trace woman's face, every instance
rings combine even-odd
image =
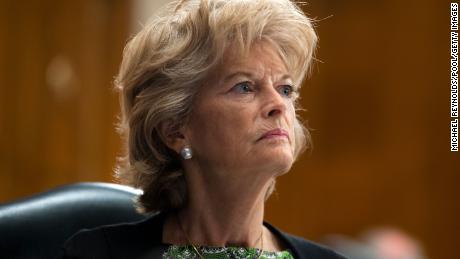
[[[243,58],[236,58],[232,53],[231,49],[226,53],[223,64],[202,87],[196,100],[190,121],[185,130],[185,136],[193,151],[193,159],[203,171],[223,172],[238,176],[245,173],[265,172],[275,176],[288,171],[293,163],[295,146],[294,127],[295,116],[294,101],[296,90],[292,84],[292,80],[284,63],[274,49],[268,43],[258,43],[252,49],[249,55]]]

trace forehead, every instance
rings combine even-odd
[[[239,72],[258,73],[267,73],[287,75],[289,76],[289,72],[285,63],[275,48],[271,44],[264,42],[259,42],[254,44],[246,54],[242,53],[233,47],[230,47],[225,51],[221,65],[218,69],[222,77],[230,74]]]

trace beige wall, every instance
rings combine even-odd
[[[133,3],[131,20],[132,24],[132,31],[136,31],[140,29],[142,24],[144,24],[152,14],[157,12],[161,7],[173,1],[171,0],[154,0],[156,1],[148,0],[134,0]]]
[[[0,2],[0,40],[1,44],[0,83],[0,202],[41,191],[56,185],[78,181],[111,180],[111,172],[114,165],[119,142],[113,128],[118,110],[117,97],[112,90],[112,80],[118,68],[124,43],[128,36],[131,6],[128,1],[61,1],[47,0],[15,1],[4,0]]]

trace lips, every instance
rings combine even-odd
[[[285,138],[289,139],[289,135],[287,131],[279,128],[276,129],[272,130],[271,130],[262,135],[262,137],[258,140],[274,138],[287,137]]]

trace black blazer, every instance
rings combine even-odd
[[[138,222],[118,224],[99,227],[91,230],[82,230],[77,233],[67,240],[62,249],[60,258],[97,259],[134,258],[143,259],[162,258],[162,254],[166,251],[168,245],[162,243],[163,221],[164,223],[165,213],[160,213]],[[342,259],[346,258],[329,249],[306,240],[286,233],[279,230],[268,223],[264,222],[265,226],[285,243],[286,247],[291,251],[294,258],[305,259]]]

